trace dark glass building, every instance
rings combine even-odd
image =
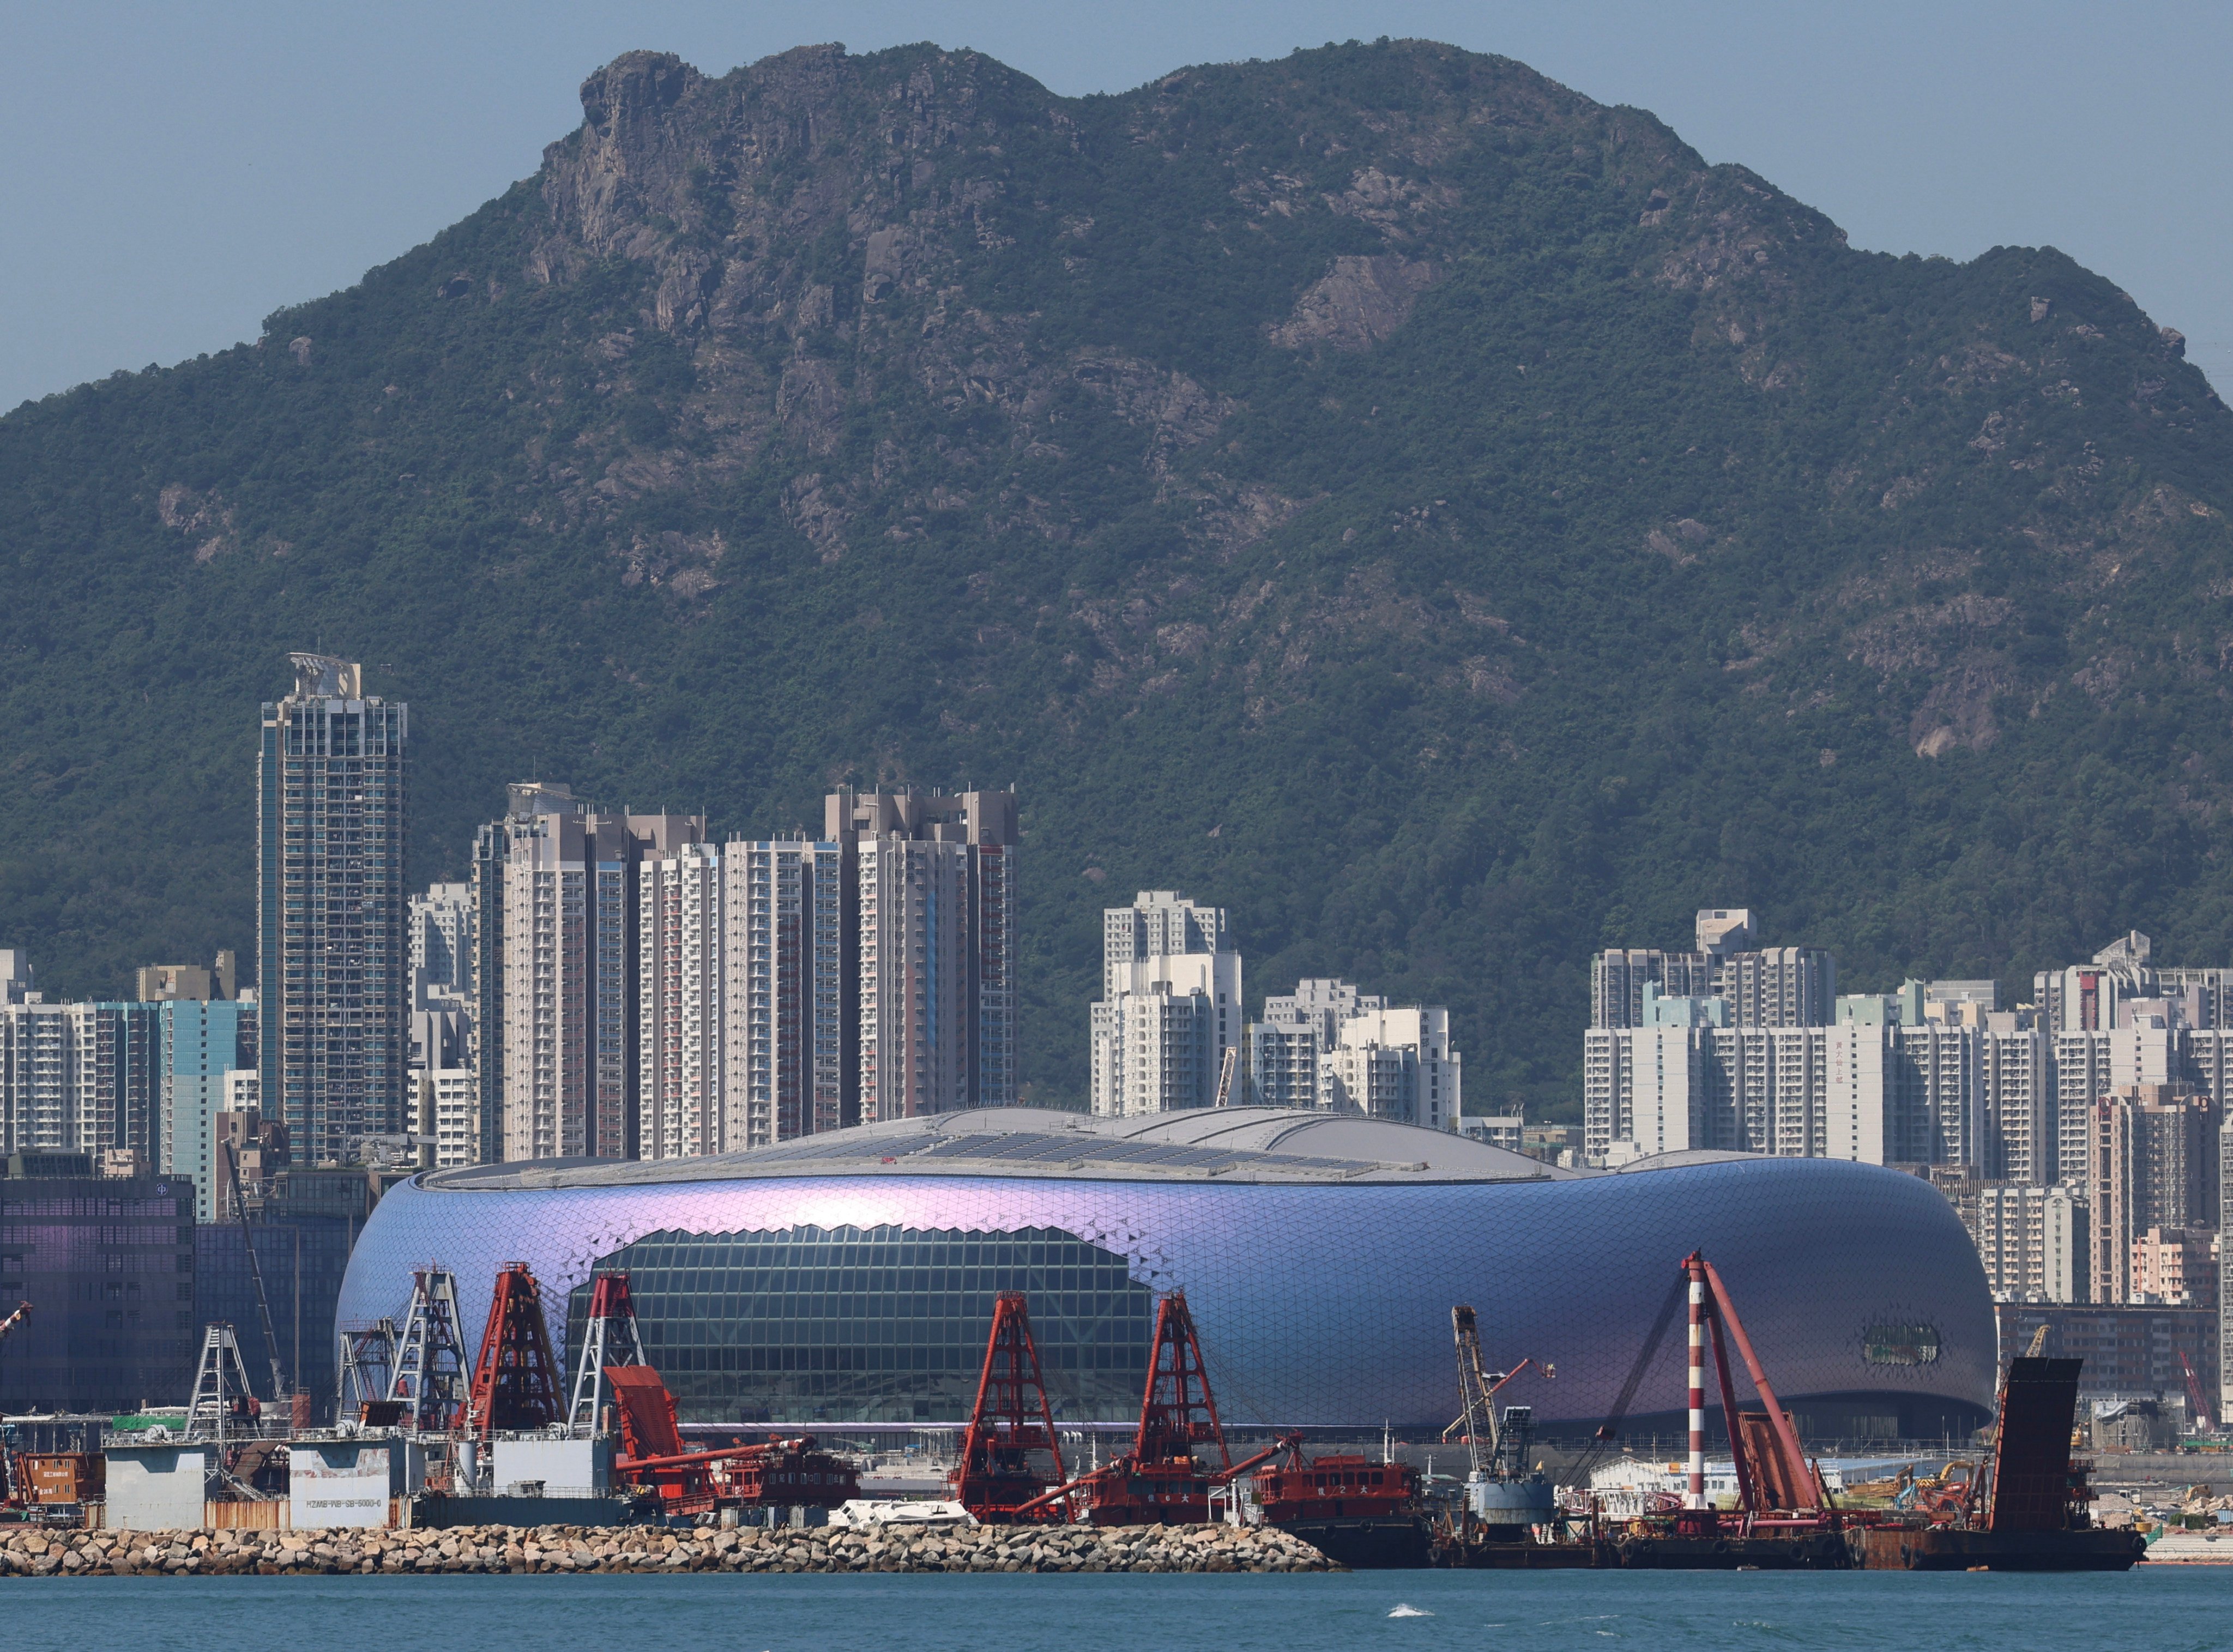
[[[120,1412],[146,1403],[185,1403],[199,1341],[194,1183],[185,1177],[98,1178],[88,1155],[18,1154],[0,1162],[0,1315],[29,1300],[32,1314],[0,1346],[0,1411]]]
[[[1569,1173],[1464,1137],[1370,1119],[1279,1109],[1204,1109],[1126,1120],[1003,1108],[872,1124],[739,1154],[651,1162],[495,1164],[421,1174],[381,1201],[352,1256],[337,1314],[349,1326],[404,1311],[414,1270],[435,1260],[456,1272],[465,1325],[478,1329],[498,1269],[522,1259],[536,1271],[562,1343],[596,1271],[628,1269],[649,1354],[695,1421],[954,1421],[967,1415],[997,1291],[1025,1290],[1059,1415],[1114,1421],[1136,1415],[1156,1295],[1187,1291],[1228,1423],[1439,1433],[1456,1408],[1450,1308],[1474,1304],[1493,1361],[1554,1366],[1506,1391],[1552,1433],[1585,1434],[1609,1413],[1688,1252],[1701,1248],[1722,1273],[1783,1399],[1815,1437],[1959,1437],[1987,1416],[1998,1366],[1993,1308],[1976,1251],[1952,1206],[1928,1183],[1878,1167],[1821,1160],[1681,1154],[1606,1173]],[[1665,1432],[1685,1402],[1684,1340],[1677,1328],[1644,1374],[1631,1416],[1637,1430]]]

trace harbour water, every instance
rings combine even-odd
[[[1068,1652],[1152,1652],[1196,1646],[1229,1652],[1523,1647],[1533,1652],[1649,1644],[1654,1650],[1928,1647],[1938,1651],[2145,1647],[2152,1652],[2199,1652],[2233,1646],[2233,1568],[2146,1568],[2119,1575],[1388,1573],[1315,1577],[780,1575],[11,1580],[0,1584],[0,1644],[12,1652],[80,1652],[90,1643],[147,1652],[209,1652],[209,1648],[329,1647],[359,1639],[386,1652],[982,1652],[987,1646]]]

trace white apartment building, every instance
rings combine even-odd
[[[407,940],[414,989],[444,997],[464,998],[471,992],[477,938],[473,889],[470,882],[436,882],[408,901]]]
[[[1929,1107],[1949,1079],[1943,1064],[1919,1073],[1910,1067],[1897,1029],[1850,1023],[1825,1027],[1731,1027],[1704,1023],[1587,1031],[1585,1035],[1584,1155],[1598,1163],[1690,1149],[1743,1151],[1894,1163],[1887,1148],[1907,1136],[1926,1135],[1930,1119],[1911,1123],[1903,1110]]]
[[[1225,910],[1198,906],[1170,891],[1143,891],[1130,907],[1104,909],[1103,996],[1090,1007],[1091,1103],[1095,1114],[1108,1116],[1156,1113],[1213,1105],[1227,1049],[1238,1053],[1243,1030],[1242,956],[1231,947]],[[1244,1100],[1237,1075],[1229,1102]]]
[[[2034,1187],[2051,1186],[2057,1179],[2059,1166],[2059,1121],[2052,1043],[2034,1017],[2000,1011],[1985,1015],[1980,1034],[1977,1066],[1983,1140],[1978,1167],[1988,1178]]]
[[[421,1138],[420,1162],[439,1170],[482,1163],[481,1114],[478,1075],[470,1068],[438,1068],[414,1072],[418,1097],[416,1134]]]
[[[728,986],[725,1010],[727,1138],[732,1148],[762,1146],[843,1126],[845,1109],[848,984],[843,971],[847,924],[843,845],[801,838],[730,842],[725,849]]]
[[[636,866],[637,1063],[637,1157],[661,1159],[717,1153],[729,1146],[724,1082],[725,891],[721,851],[709,843],[687,843],[647,855]]]
[[[1610,948],[1592,959],[1592,1027],[1613,1029],[1648,1024],[1644,1002],[1647,985],[1666,998],[1717,997],[1728,1003],[1730,1024],[1747,1027],[1826,1024],[1833,1020],[1836,991],[1836,959],[1825,950],[1804,947],[1756,947],[1754,915],[1747,908],[1705,908],[1695,914],[1695,949],[1686,952],[1645,948]]]
[[[1357,1014],[1386,1009],[1384,998],[1366,994],[1338,979],[1305,978],[1292,994],[1266,996],[1260,1019],[1246,1027],[1248,1100],[1258,1105],[1314,1108],[1323,1105],[1320,1076],[1322,1057],[1338,1046],[1341,1024]]]
[[[1325,1054],[1320,1104],[1330,1110],[1352,1111],[1437,1129],[1455,1129],[1461,1109],[1461,1057],[1449,1044],[1448,1011],[1440,1005],[1365,1010],[1339,1023],[1336,1048]]]
[[[863,1122],[945,1112],[971,1106],[969,1058],[975,1006],[969,991],[971,879],[967,844],[886,835],[863,838],[857,846],[860,1106]]]
[[[98,1153],[117,1143],[118,1099],[112,1076],[117,1034],[114,1021],[95,1005],[32,1002],[0,1006],[0,1151]]]
[[[1995,1299],[2022,1303],[2074,1303],[2086,1298],[2086,1204],[2068,1187],[1988,1181],[1979,1191],[1971,1232]]]
[[[1245,1028],[1246,1099],[1253,1104],[1313,1108],[1395,1118],[1436,1128],[1457,1129],[1462,1107],[1462,1057],[1449,1045],[1448,1011],[1441,1006],[1397,1006],[1338,979],[1304,979],[1292,994],[1266,996],[1261,1018]]]
[[[2029,1014],[1989,1009],[1989,982],[1911,983],[1898,995],[1839,998],[1838,1023],[1831,1027],[1741,1025],[1722,998],[1661,997],[1651,983],[1638,991],[1637,1027],[1591,1029],[1585,1036],[1585,1154],[1601,1158],[1617,1141],[1631,1141],[1635,1154],[1654,1151],[1631,1128],[1690,1147],[1899,1163],[1967,1165],[1994,1179],[2049,1185],[2061,1160],[2054,1047]],[[1631,1090],[1671,1068],[1665,1034],[1696,1049],[1697,1077],[1682,1098],[1689,1122],[1677,1125],[1672,1099],[1649,1098],[1640,1111]],[[1638,1076],[1645,1034],[1651,1037],[1650,1076]],[[2098,1035],[2102,1072],[2110,1070],[2110,1039]],[[2075,1120],[2077,1151],[2084,1151],[2083,1110]]]

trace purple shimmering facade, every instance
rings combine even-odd
[[[570,1298],[599,1265],[631,1268],[651,1352],[693,1421],[952,1421],[966,1412],[998,1289],[1028,1288],[1067,1416],[1116,1420],[1136,1411],[1147,1303],[1173,1287],[1188,1293],[1228,1423],[1441,1431],[1456,1406],[1449,1309],[1474,1304],[1492,1361],[1553,1365],[1555,1377],[1522,1376],[1503,1393],[1553,1432],[1581,1433],[1606,1415],[1686,1252],[1701,1248],[1720,1270],[1785,1402],[1818,1438],[1959,1434],[1984,1419],[1998,1361],[1992,1307],[1980,1264],[1956,1213],[1928,1183],[1881,1167],[1765,1157],[1560,1180],[1300,1186],[967,1174],[787,1175],[550,1187],[400,1186],[383,1200],[358,1242],[339,1304],[342,1326],[402,1312],[414,1269],[435,1261],[456,1273],[466,1326],[478,1330],[499,1266],[525,1259],[542,1281],[560,1345]],[[1680,1324],[1645,1376],[1633,1408],[1640,1424],[1683,1402]]]

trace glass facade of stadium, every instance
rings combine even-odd
[[[724,1180],[719,1161],[627,1167],[624,1182],[580,1186],[570,1167],[505,1166],[423,1176],[383,1200],[355,1251],[337,1316],[345,1326],[403,1311],[413,1269],[434,1261],[455,1272],[469,1334],[478,1334],[498,1268],[524,1259],[536,1271],[569,1365],[593,1272],[627,1269],[648,1354],[694,1422],[953,1422],[968,1414],[997,1291],[1024,1289],[1059,1415],[1114,1422],[1136,1415],[1157,1294],[1186,1290],[1227,1423],[1439,1433],[1456,1407],[1449,1308],[1475,1304],[1492,1361],[1552,1365],[1555,1377],[1523,1376],[1504,1392],[1553,1434],[1585,1434],[1609,1412],[1687,1252],[1701,1248],[1722,1272],[1783,1400],[1814,1438],[1957,1438],[1985,1420],[1997,1371],[1995,1318],[1980,1265],[1954,1210],[1928,1183],[1883,1168],[1825,1161],[1753,1158],[1575,1178],[1302,1185],[1125,1176],[923,1174],[776,1174],[765,1149]],[[1637,1429],[1667,1433],[1683,1399],[1684,1339],[1678,1317],[1632,1402]]]

